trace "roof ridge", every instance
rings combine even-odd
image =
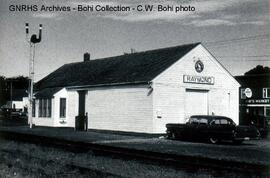
[[[143,53],[153,52],[157,51],[170,49],[183,47],[186,46],[194,45],[194,47],[202,43],[200,42],[194,42],[196,43],[191,43],[179,45],[169,47],[165,47],[154,49],[147,50],[143,51],[136,52],[134,53],[124,54],[113,56],[100,58],[92,59],[88,61],[82,61],[67,63],[63,65],[77,64],[84,63],[88,63],[93,61],[102,60],[108,60],[108,59],[112,60],[112,59],[128,55],[142,54]]]
[[[35,85],[36,89],[40,89],[50,87],[68,86],[95,85],[107,84],[116,83],[131,83],[137,81],[149,81],[169,67],[182,57],[202,43],[191,43],[177,46],[162,48],[150,50],[134,53],[127,55],[123,55],[104,58],[87,61],[83,61],[74,63],[65,64],[39,81]]]

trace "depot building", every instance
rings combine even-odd
[[[39,126],[62,127],[75,127],[75,117],[79,115],[83,115],[88,117],[88,129],[114,130],[119,131],[153,133],[164,133],[166,130],[165,124],[170,123],[185,123],[189,116],[201,114],[208,115],[219,115],[231,117],[238,125],[238,113],[239,109],[238,90],[240,85],[234,78],[201,43],[196,43],[173,47],[133,53],[124,55],[100,59],[90,60],[90,55],[86,53],[82,62],[72,63],[64,65],[41,80],[35,86],[35,98],[33,110],[33,123]]]

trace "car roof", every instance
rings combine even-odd
[[[200,118],[201,117],[209,119],[215,119],[222,118],[231,119],[225,116],[211,115],[193,115],[191,116],[189,117],[191,118],[195,118],[196,117]]]

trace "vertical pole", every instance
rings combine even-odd
[[[29,106],[28,110],[29,108],[28,113],[28,122],[31,129],[32,127],[32,46],[31,42],[29,42],[30,46],[30,54],[29,69],[29,81],[30,79],[29,86]]]
[[[11,111],[9,117],[10,115],[10,119],[12,119],[12,117],[11,113],[13,109],[12,98],[13,98],[12,95],[13,86],[12,85],[12,80],[10,80],[10,107]]]
[[[32,123],[33,125],[32,118],[33,120],[32,115],[33,99],[33,91],[34,75],[34,66],[35,50],[35,44],[32,45],[30,44],[32,47],[31,65],[30,80],[30,96],[29,111],[29,123],[31,129],[32,127]]]
[[[29,105],[28,118],[28,122],[30,126],[30,128],[32,128],[33,120],[32,116],[33,98],[33,94],[34,76],[34,67],[35,49],[35,43],[39,43],[41,41],[42,31],[42,24],[39,25],[39,38],[36,37],[36,35],[32,35],[32,36],[29,40],[28,36],[29,32],[29,25],[27,22],[25,25],[26,35],[26,39],[30,46],[30,51],[29,72],[29,76],[30,80],[29,87]]]
[[[11,110],[13,106],[12,107],[12,103],[13,95],[12,97],[13,93],[12,94],[13,90],[12,92],[13,89],[12,80],[10,80],[10,100],[11,104],[10,102],[11,108],[10,106]]]

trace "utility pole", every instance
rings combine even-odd
[[[28,96],[29,100],[28,115],[28,122],[30,126],[31,129],[32,127],[33,122],[32,117],[33,93],[34,75],[34,68],[35,50],[35,44],[41,42],[42,34],[42,24],[39,25],[39,35],[38,39],[36,34],[33,34],[30,39],[29,36],[29,24],[27,23],[25,24],[26,36],[26,40],[29,44],[30,52],[29,59],[30,57],[29,64],[29,80],[30,78],[29,87],[29,91]]]

